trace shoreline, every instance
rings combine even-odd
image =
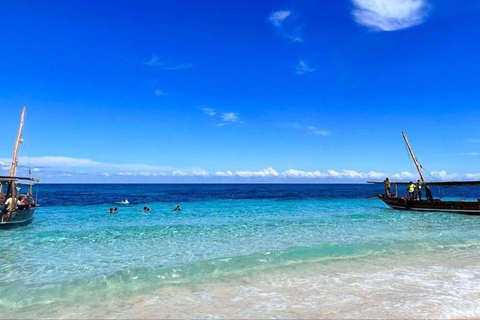
[[[181,319],[200,318],[233,318],[237,319],[270,318],[291,318],[296,319],[319,318],[389,318],[393,319],[474,318],[480,316],[480,293],[477,289],[480,285],[480,259],[473,256],[478,247],[465,245],[453,257],[451,250],[440,248],[426,256],[419,252],[410,257],[405,253],[390,258],[381,254],[367,257],[314,261],[240,274],[233,277],[214,277],[203,282],[170,284],[156,288],[134,290],[127,296],[113,293],[98,301],[93,295],[89,301],[74,301],[52,302],[46,305],[35,305],[10,311],[11,315],[3,314],[4,319],[23,318],[55,318],[78,319],[113,318],[128,319],[169,318]]]

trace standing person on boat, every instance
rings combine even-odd
[[[433,198],[431,193],[430,186],[426,185],[425,188],[426,193],[426,197],[427,201],[433,201]]]
[[[422,191],[422,186],[420,180],[417,180],[416,187],[417,195],[417,199],[420,200],[421,200],[422,194],[421,195]]]
[[[408,193],[408,196],[410,200],[411,200],[415,199],[414,198],[415,185],[411,180],[407,189]]]
[[[390,197],[391,195],[391,191],[390,186],[391,188],[391,182],[390,182],[388,177],[386,177],[385,181],[384,179],[385,189],[385,193],[387,197]]]
[[[2,191],[0,189],[0,213],[2,213],[5,209],[5,197]]]

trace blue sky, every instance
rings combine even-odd
[[[415,170],[407,155],[400,132],[406,132],[423,166],[438,180],[480,178],[480,89],[480,1],[412,0],[264,1],[180,1],[109,1],[89,2],[53,1],[12,1],[4,3],[0,16],[2,47],[0,51],[0,108],[3,120],[4,146],[0,152],[0,168],[7,172],[22,106],[28,107],[19,173],[28,165],[46,182],[360,182],[387,177],[413,179]]]

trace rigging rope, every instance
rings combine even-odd
[[[410,164],[410,168],[412,172],[418,171],[417,170],[415,166],[414,167],[414,162],[410,153],[408,149],[406,143],[405,145],[405,149],[407,154],[407,158],[411,161],[409,162]]]
[[[411,155],[408,149],[406,144],[405,143],[405,147],[407,155],[407,156],[410,160],[410,168],[413,169],[414,165],[415,165]],[[427,173],[431,178],[433,182],[439,182],[431,175],[432,174],[428,171],[421,165],[420,167],[422,171]],[[437,186],[437,191],[440,198],[442,198],[440,186]],[[416,166],[415,167],[415,171],[417,171]]]
[[[431,174],[429,171],[425,170],[424,170],[432,179],[433,182],[438,182]],[[440,198],[442,198],[443,197],[441,193],[441,189],[440,186],[437,186],[437,191]]]

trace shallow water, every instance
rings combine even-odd
[[[379,200],[363,198],[382,191],[380,186],[357,185],[40,185],[39,207],[33,223],[25,227],[1,230],[0,317],[5,318],[27,318],[50,317],[73,318],[323,318],[460,318],[480,316],[480,296],[477,289],[480,284],[480,217],[438,213],[401,212],[388,209]],[[119,214],[109,215],[108,209],[115,206],[119,207]],[[171,211],[177,202],[182,206],[182,212]],[[117,203],[126,198],[133,204],[126,206]],[[153,209],[148,213],[140,211],[146,204]],[[464,189],[467,196],[474,196],[471,189]],[[456,190],[446,196],[457,196]]]

